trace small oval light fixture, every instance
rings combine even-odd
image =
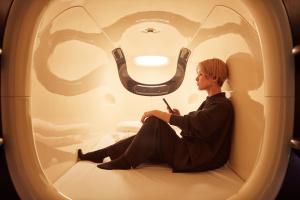
[[[138,56],[136,57],[135,58],[135,63],[138,65],[148,67],[159,67],[165,65],[169,63],[169,59],[167,57],[163,56]]]
[[[144,33],[157,33],[161,32],[157,29],[150,27],[147,28],[141,31]]]

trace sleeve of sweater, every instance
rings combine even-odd
[[[181,116],[175,115],[171,115],[170,120],[170,124],[177,126],[182,130],[181,134],[182,136],[195,137],[202,139],[208,137],[219,129],[224,126],[227,120],[228,120],[229,112],[231,112],[229,108],[226,104],[218,102],[214,102],[207,106],[203,109],[188,113],[187,115]]]

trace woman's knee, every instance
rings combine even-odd
[[[152,116],[150,117],[148,117],[144,123],[144,125],[146,125],[148,127],[156,128],[160,128],[162,130],[169,130],[169,129],[173,130],[168,123],[156,117]]]
[[[162,121],[158,118],[153,116],[151,116],[147,118],[144,123],[154,123],[155,124],[160,122],[158,121]]]

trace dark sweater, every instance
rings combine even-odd
[[[182,130],[181,134],[182,138],[181,143],[177,145],[174,161],[173,172],[188,171],[202,171],[214,169],[223,166],[228,160],[230,152],[232,127],[233,129],[234,114],[233,107],[230,100],[225,97],[225,93],[219,93],[215,95],[207,98],[200,106],[197,111],[191,112],[183,116],[171,115],[170,124],[177,126]]]

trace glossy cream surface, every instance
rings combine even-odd
[[[151,193],[151,190],[141,190],[137,193],[129,188],[138,186],[149,187],[156,184],[157,190],[173,191],[166,197],[175,199],[180,194],[184,194],[185,199],[195,199],[205,192],[206,199],[262,199],[276,195],[281,183],[289,155],[288,141],[291,134],[294,98],[293,87],[293,71],[290,50],[291,44],[287,20],[282,4],[269,1],[262,2],[242,1],[154,1],[98,1],[94,0],[70,1],[31,1],[28,5],[19,0],[14,3],[6,32],[3,50],[3,54],[6,58],[1,72],[1,90],[4,137],[6,152],[9,156],[8,162],[14,183],[20,196],[29,199],[41,197],[44,193],[50,199],[73,198],[71,199],[96,198],[100,190],[92,190],[92,185],[105,184],[107,199],[115,184],[127,199]],[[141,125],[139,120],[144,111],[155,109],[166,110],[162,97],[166,98],[172,107],[177,108],[184,114],[197,108],[206,97],[206,92],[196,90],[196,66],[199,61],[213,57],[221,58],[228,63],[230,76],[222,88],[233,102],[235,111],[235,123],[230,160],[224,168],[211,172],[194,174],[196,183],[186,186],[187,193],[175,188],[182,188],[183,182],[190,182],[190,174],[180,175],[172,174],[162,166],[124,172],[104,172],[97,169],[95,164],[76,163],[76,150],[81,147],[85,152],[106,146],[136,133]],[[162,96],[139,96],[127,91],[120,82],[115,61],[110,51],[119,47],[124,51],[130,76],[136,81],[153,84],[168,81],[175,74],[178,55],[182,47],[189,48],[192,52],[187,65],[183,82],[175,92]],[[139,56],[166,56],[170,61],[159,67],[145,67],[137,65],[134,59]],[[233,181],[232,187],[226,187],[228,180]],[[107,183],[100,177],[113,178]],[[76,174],[83,179],[72,180]],[[156,198],[163,197],[162,193],[158,192]],[[267,184],[270,176],[274,183]],[[20,21],[12,20],[24,15]],[[27,153],[20,149],[28,149]],[[165,182],[172,180],[170,184]]]

